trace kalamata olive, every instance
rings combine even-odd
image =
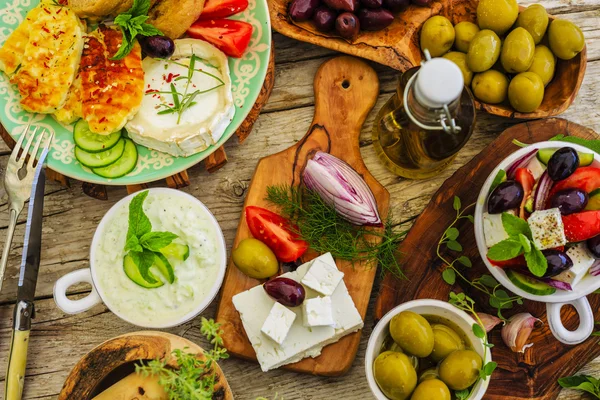
[[[350,39],[356,36],[359,32],[360,28],[360,24],[359,20],[356,15],[346,12],[339,15],[336,20],[336,30],[339,35],[345,38]]]
[[[579,157],[576,151],[570,147],[564,147],[557,150],[551,157],[548,162],[548,172],[549,176],[553,181],[557,181],[565,179],[575,172],[575,171],[579,166]]]
[[[587,239],[586,243],[589,250],[593,257],[597,259],[600,259],[600,235]]]
[[[394,18],[393,14],[390,11],[383,8],[375,9],[368,9],[364,8],[359,10],[358,15],[361,29],[365,30],[374,31],[382,30],[388,26],[393,22]]]
[[[383,6],[389,9],[393,12],[398,12],[409,5],[410,4],[410,0],[383,0]]]
[[[419,6],[429,6],[433,0],[411,0],[412,3]]]
[[[335,10],[344,11],[352,13],[358,10],[359,0],[324,0],[324,3],[330,8]]]
[[[295,307],[301,305],[305,298],[305,289],[301,284],[291,279],[283,277],[277,277],[266,282],[263,286],[267,294],[275,300],[283,305],[290,307]]]
[[[319,7],[315,12],[313,16],[313,21],[317,29],[323,32],[327,32],[332,30],[335,26],[335,21],[337,16],[336,12],[326,7]]]
[[[143,53],[151,57],[158,58],[168,58],[174,53],[175,49],[175,45],[173,40],[166,36],[157,35],[148,37],[142,36],[138,36],[138,40],[142,49]]]
[[[552,249],[542,251],[547,261],[548,267],[546,273],[542,276],[547,277],[552,277],[557,275],[566,270],[571,268],[573,265],[571,258],[564,252],[558,250]]]
[[[496,214],[519,207],[524,197],[524,191],[521,184],[513,180],[508,180],[498,185],[491,193],[488,200],[488,212],[491,214]]]
[[[559,208],[562,215],[567,215],[581,211],[586,207],[589,198],[587,193],[579,189],[565,189],[554,194],[551,200],[551,208]]]
[[[291,18],[295,21],[304,21],[308,20],[312,18],[318,6],[319,6],[320,0],[293,0],[290,6],[289,10],[289,14]]]
[[[383,3],[383,0],[360,0],[360,5],[364,7],[372,9],[376,9],[382,7]]]

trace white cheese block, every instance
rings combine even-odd
[[[266,319],[275,301],[268,296],[261,285],[234,296],[232,300],[236,309],[240,314],[245,331],[255,351],[262,370],[266,371],[274,369],[287,364],[296,362],[306,357],[316,357],[320,355],[323,347],[336,342],[341,338],[362,328],[363,322],[343,281],[337,287],[331,297],[333,317],[336,327],[326,326],[308,328],[303,326],[302,307],[291,309],[297,316],[283,344],[279,345],[268,338],[261,331],[262,322]],[[282,276],[301,282],[313,262],[309,262],[300,266],[296,271],[284,274]],[[306,300],[319,297],[318,292],[306,287]]]
[[[495,214],[483,213],[483,222],[484,234],[486,245],[489,248],[502,241],[509,237],[504,228],[502,222],[502,214]]]
[[[293,323],[296,318],[296,314],[292,311],[276,301],[273,306],[260,331],[280,345],[284,342]]]
[[[313,261],[308,271],[302,280],[302,284],[320,293],[325,296],[331,296],[340,282],[341,282],[344,276],[344,273],[338,270],[334,260],[330,253],[326,253]]]
[[[536,181],[539,179],[546,169],[546,166],[539,161],[537,157],[533,157],[526,167],[532,174]]]
[[[303,304],[303,321],[305,327],[328,326],[335,326],[336,324],[333,315],[331,297],[327,296],[328,297],[318,297],[310,299],[306,299]]]
[[[595,261],[593,257],[590,253],[585,243],[580,243],[567,250],[566,254],[571,258],[573,265],[569,270],[564,271],[560,274],[552,278],[553,279],[568,283],[574,288],[584,276],[585,277],[588,271]]]
[[[145,94],[139,111],[133,119],[127,123],[126,128],[132,140],[141,145],[173,155],[186,157],[204,150],[218,141],[231,121],[235,112],[233,101],[228,62],[225,54],[207,42],[196,39],[187,38],[175,40],[176,50],[168,60],[147,57],[142,61],[145,75]],[[177,113],[159,114],[175,104],[171,92],[171,84],[179,94],[198,92],[190,102],[197,103],[182,111],[181,116]],[[193,76],[189,82],[181,77],[187,77],[192,54],[196,56]]]
[[[560,212],[558,208],[552,208],[547,210],[542,210],[533,212],[527,221],[531,230],[534,243],[537,249],[542,250],[554,248],[566,245],[567,241],[564,231],[564,228]]]

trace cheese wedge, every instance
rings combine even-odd
[[[168,396],[162,387],[158,382],[158,378],[153,376],[143,377],[137,373],[133,373],[113,385],[91,400],[168,400]]]

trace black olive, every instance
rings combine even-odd
[[[491,214],[497,214],[519,207],[524,197],[524,191],[521,184],[513,180],[508,180],[498,185],[491,193],[488,200],[488,212]]]
[[[553,181],[557,181],[565,179],[574,173],[579,166],[579,157],[576,151],[570,147],[564,147],[557,150],[551,157],[548,162],[548,175]]]

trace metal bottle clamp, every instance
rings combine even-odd
[[[444,104],[441,110],[436,112],[438,113],[440,125],[431,126],[423,124],[414,117],[408,106],[408,93],[418,75],[419,71],[416,72],[409,80],[403,94],[403,105],[406,113],[412,121],[414,123],[421,128],[427,130],[442,130],[447,133],[455,134],[461,131],[461,127],[457,125],[449,110],[448,105]],[[429,52],[426,48],[424,51],[426,61],[430,61],[431,57]],[[450,125],[447,124],[449,120]]]

